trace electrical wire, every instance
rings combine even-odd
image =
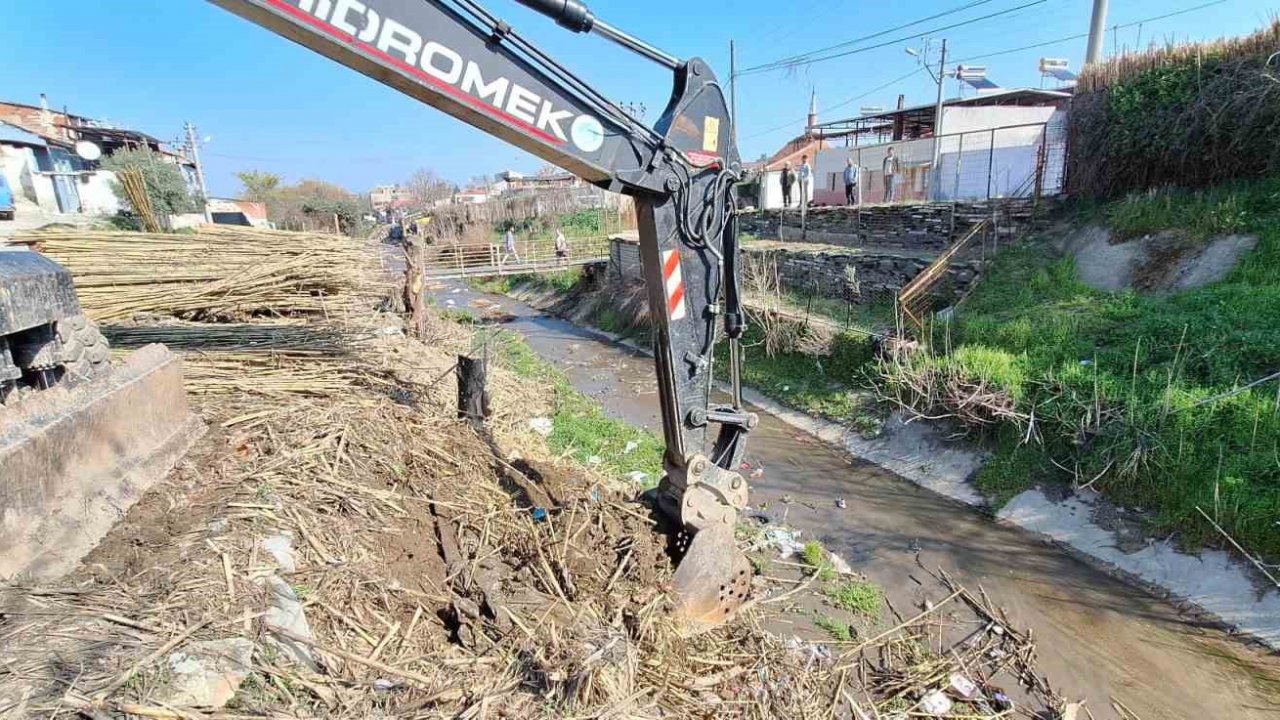
[[[798,65],[810,65],[875,50],[931,35],[948,30],[969,25],[1016,12],[1048,2],[1048,0],[1032,0],[1020,5],[990,14],[917,33],[876,44],[819,57],[808,57],[794,62],[779,61],[740,71],[738,77],[794,67]]]
[[[965,57],[954,61],[958,63],[1010,54],[1027,50],[1039,48],[1088,37],[1090,33],[1081,33],[1029,45]],[[1108,30],[1113,31],[1134,27],[1224,4],[1230,0],[1215,0],[1180,10],[1109,27]]]
[[[968,4],[874,33],[840,43],[779,60],[759,66],[744,69],[742,72],[754,70],[767,65],[790,64],[809,56],[838,49],[879,37],[916,25],[992,2],[994,0],[975,0]]]

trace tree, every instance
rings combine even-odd
[[[168,215],[194,212],[200,210],[200,204],[191,192],[181,168],[164,157],[146,147],[134,149],[119,149],[101,161],[101,168],[108,171],[135,170],[141,172],[150,202],[157,213]],[[130,202],[121,182],[111,181],[111,188],[116,197],[126,204]]]
[[[243,186],[240,195],[242,199],[255,202],[268,202],[272,197],[281,184],[281,178],[278,174],[254,170],[235,173]]]
[[[453,191],[452,185],[438,176],[433,171],[423,168],[414,172],[404,184],[415,206],[422,208],[432,206],[435,202],[452,197]]]

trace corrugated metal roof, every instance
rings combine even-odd
[[[23,129],[4,122],[0,122],[0,142],[12,144],[17,144],[32,145],[40,147],[47,147],[47,142],[38,136]]]

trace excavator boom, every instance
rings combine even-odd
[[[754,416],[743,411],[738,382],[743,319],[738,294],[736,188],[741,172],[734,128],[723,91],[710,67],[698,58],[682,61],[597,19],[586,6],[575,0],[518,0],[570,30],[597,34],[673,71],[672,99],[653,128],[639,122],[472,0],[209,0],[249,20],[563,168],[604,189],[633,196],[637,205],[643,266],[655,336],[654,350],[664,429],[666,475],[659,489],[658,504],[689,541],[676,573],[677,613],[699,629],[727,619],[746,596],[752,572],[734,545],[733,530],[738,511],[747,505],[747,483],[737,470]],[[713,404],[714,351],[722,331],[731,345],[730,375],[734,390],[730,404]],[[711,425],[719,427],[712,448],[706,448]]]

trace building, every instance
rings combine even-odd
[[[895,201],[966,200],[1025,195],[1034,192],[1057,192],[1061,186],[1061,171],[1065,164],[1065,116],[1072,93],[1065,91],[1024,88],[981,93],[974,97],[944,100],[941,127],[937,129],[937,108],[935,102],[907,107],[901,100],[897,109],[812,125],[812,132],[826,142],[815,167],[820,182],[813,201],[821,206],[845,204],[843,172],[850,158],[860,170],[861,203],[885,202],[883,165],[891,146],[900,168],[895,191]]]
[[[373,188],[370,192],[370,201],[374,210],[381,211],[389,209],[405,207],[411,203],[412,198],[409,190],[396,185],[384,185]]]
[[[582,188],[586,184],[582,179],[570,173],[540,173],[536,175],[529,176],[513,171],[505,171],[497,175],[494,189],[496,194],[532,193],[571,189]]]
[[[235,199],[221,198],[209,198],[208,207],[213,224],[234,225],[270,229],[272,225],[268,218],[267,207],[265,203]]]
[[[467,188],[455,194],[453,200],[455,204],[482,204],[488,202],[490,198],[489,191],[483,188],[473,188]]]
[[[191,189],[196,187],[195,167],[193,162],[152,136],[82,116],[52,110],[42,94],[39,106],[0,101],[0,172],[4,173],[16,195],[47,213],[113,214],[120,210],[120,204],[111,188],[114,173],[100,169],[100,159],[124,148],[148,148],[181,168]]]

